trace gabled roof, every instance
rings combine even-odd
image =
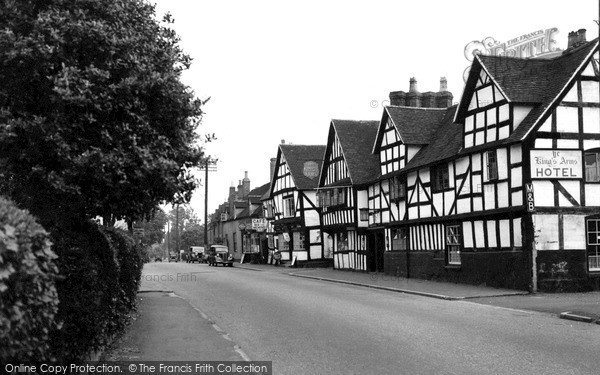
[[[333,119],[331,122],[330,135],[328,142],[328,147],[332,147],[333,141],[331,131],[337,134],[348,169],[352,185],[368,183],[378,178],[380,173],[379,156],[371,154],[371,149],[378,130],[379,121],[366,121],[344,120]]]
[[[446,108],[429,108],[417,107],[395,106],[386,106],[381,121],[379,125],[373,152],[377,152],[383,136],[388,118],[389,118],[398,132],[402,143],[409,145],[424,145],[429,143],[432,136],[446,112]]]
[[[435,125],[435,129],[428,145],[420,149],[417,153],[407,164],[404,170],[414,169],[425,165],[432,164],[445,159],[450,158],[458,154],[462,146],[462,125],[453,122],[454,117],[457,105],[444,109],[443,116],[439,122]]]
[[[318,179],[323,163],[323,159],[326,147],[323,145],[301,145],[281,144],[279,148],[286,161],[296,188],[299,190],[307,190],[316,189],[318,185]],[[314,171],[315,165],[317,169]]]
[[[477,55],[472,65],[463,95],[460,102],[456,116],[456,122],[462,122],[475,88],[475,83],[482,69],[488,74],[493,82],[502,92],[509,102],[532,105],[533,109],[506,141],[511,142],[523,140],[536,125],[545,117],[547,110],[555,104],[562,96],[577,74],[584,68],[584,64],[598,48],[598,38],[571,50],[567,50],[559,56],[549,59],[534,58],[528,59],[492,56]]]

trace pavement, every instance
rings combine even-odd
[[[188,360],[192,358],[199,360],[244,361],[251,360],[228,336],[220,327],[202,312],[196,309],[187,302],[162,286],[159,282],[143,279],[138,298],[138,312],[133,321],[126,331],[100,359],[109,361],[154,360],[167,357],[171,360]],[[259,264],[241,264],[235,263],[235,267],[261,272],[267,271],[284,273],[290,276],[344,284],[453,301],[467,301],[513,309],[535,311],[553,315],[559,318],[590,323],[600,324],[600,292],[551,294],[539,293],[534,294],[523,291],[414,279],[409,279],[376,273],[369,273],[339,270],[328,268],[296,268]]]

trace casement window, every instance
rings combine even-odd
[[[461,265],[461,256],[460,256],[462,245],[462,233],[460,225],[450,225],[446,227],[446,260],[448,265]]]
[[[391,251],[398,250],[408,250],[408,228],[397,228],[395,229],[391,229]]]
[[[437,193],[435,192],[440,192],[449,188],[449,175],[448,166],[445,164],[441,164],[431,168],[430,172],[431,176],[432,192]]]
[[[595,149],[593,150],[589,150],[585,152],[585,178],[586,182],[600,182],[600,149]]]
[[[320,207],[324,207],[339,206],[346,204],[346,188],[337,188],[335,189],[329,189],[325,191],[318,192],[318,202]]]
[[[305,248],[305,236],[304,232],[293,232],[293,249],[296,250],[304,250]]]
[[[390,192],[390,199],[393,201],[401,200],[406,198],[406,180],[404,177],[396,176],[389,180]]]
[[[283,199],[283,217],[287,218],[290,217],[294,217],[295,215],[295,209],[294,200],[293,196],[289,196]]]
[[[266,202],[264,207],[265,211],[265,218],[270,219],[274,218],[274,209],[272,201],[267,203]]]
[[[491,150],[493,151],[488,151],[485,153],[486,157],[486,167],[487,175],[486,173],[487,181],[497,180],[498,178],[498,166],[496,150]]]
[[[588,265],[588,270],[591,272],[600,272],[600,216],[595,218],[590,218],[586,220],[587,226],[587,239]]]

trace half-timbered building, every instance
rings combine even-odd
[[[278,149],[268,198],[263,198],[263,205],[265,212],[265,217],[270,220],[268,231],[273,237],[272,246],[281,252],[283,261],[293,261],[296,266],[319,262],[327,262],[329,255],[324,252],[320,216],[316,198],[316,191],[326,146],[316,145],[303,145],[281,144]]]
[[[477,55],[474,60],[459,105],[442,111],[428,109],[427,115],[408,108],[387,108],[380,125],[374,152],[381,156],[380,167],[382,178],[369,189],[370,225],[373,230],[383,230],[385,241],[385,272],[412,277],[438,279],[519,289],[562,290],[585,290],[599,287],[600,264],[600,119],[598,57],[598,40],[585,43],[585,30],[570,34],[569,48],[560,56],[550,59],[523,59]],[[418,131],[423,140],[407,141],[409,129]],[[394,118],[401,118],[405,125],[394,122]]]
[[[379,176],[379,160],[377,155],[372,155],[370,151],[378,126],[378,121],[365,121],[331,120],[328,138],[319,184],[319,205],[321,209],[322,222],[325,235],[325,249],[333,254],[334,268],[338,269],[367,270],[377,268],[377,264],[368,264],[376,261],[376,254],[368,254],[370,250],[374,251],[378,247],[373,244],[368,244],[368,209],[367,190],[368,184]],[[382,260],[379,269],[383,266]]]

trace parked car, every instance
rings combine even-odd
[[[156,257],[155,260],[155,262],[162,262],[162,258],[158,257]]]
[[[198,262],[200,263],[204,261],[204,247],[198,246],[191,246],[189,250],[188,255],[187,262],[189,263]]]
[[[227,246],[221,245],[211,245],[208,252],[209,253],[208,258],[209,266],[216,266],[220,265],[232,267],[234,259],[232,254],[230,254]]]

